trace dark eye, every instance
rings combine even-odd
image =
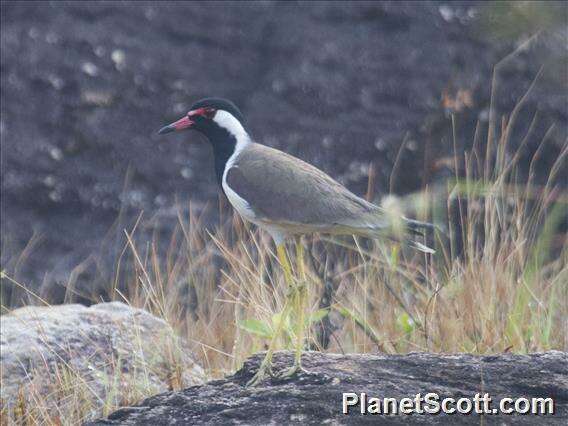
[[[215,116],[216,110],[213,108],[207,107],[202,110],[204,110],[204,114],[203,114],[206,118],[211,119]]]

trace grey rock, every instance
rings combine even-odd
[[[84,389],[84,397],[91,401],[93,409],[91,415],[102,415],[98,410],[104,401],[118,405],[127,392],[148,395],[171,389],[175,379],[181,385],[192,385],[204,382],[203,369],[192,361],[189,349],[174,335],[170,326],[164,321],[143,310],[132,308],[120,302],[98,304],[88,307],[76,304],[44,307],[31,306],[17,309],[6,315],[1,316],[0,354],[2,384],[1,391],[2,402],[8,406],[13,404],[19,393],[27,396],[29,404],[38,404],[38,398],[53,399],[63,396],[59,392],[65,392],[65,386],[70,387],[70,395],[77,395]],[[57,401],[51,401],[55,408]]]
[[[218,425],[237,424],[247,425],[322,424],[353,424],[366,423],[389,424],[497,424],[501,425],[566,424],[568,417],[568,354],[556,351],[526,355],[503,354],[488,356],[474,356],[466,354],[446,355],[442,354],[414,353],[403,355],[345,355],[311,352],[304,354],[304,364],[311,374],[303,374],[291,379],[270,379],[259,387],[249,388],[244,386],[258,368],[262,354],[251,357],[239,372],[230,377],[180,391],[164,393],[147,399],[136,406],[123,408],[104,418],[88,425],[214,424]],[[494,402],[504,397],[552,397],[555,403],[555,413],[546,417],[531,415],[492,415],[482,418],[478,415],[432,415],[422,414],[387,416],[360,414],[358,408],[351,409],[348,415],[342,414],[342,392],[366,393],[370,397],[414,398],[417,393],[435,392],[442,397],[473,397],[475,393],[489,393]],[[293,355],[288,352],[276,353],[276,372],[291,364]]]

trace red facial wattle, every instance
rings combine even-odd
[[[207,118],[208,119],[212,119],[215,114],[215,110],[211,108],[199,108],[188,112],[187,115],[176,121],[162,128],[158,132],[158,134],[162,134],[169,133],[175,131],[179,131],[191,128],[195,123],[195,119],[199,117]]]

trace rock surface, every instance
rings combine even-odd
[[[36,398],[63,398],[62,407],[65,407],[65,395],[55,395],[55,392],[65,392],[65,386],[69,387],[71,396],[81,394],[81,390],[86,391],[84,397],[92,403],[94,415],[102,402],[119,404],[138,395],[149,395],[172,388],[173,383],[191,385],[204,382],[203,370],[190,359],[188,348],[183,347],[180,341],[173,336],[171,328],[162,320],[143,310],[132,308],[122,303],[113,302],[94,305],[88,308],[81,305],[67,305],[44,307],[24,307],[1,316],[0,358],[2,383],[1,392],[2,403],[10,406],[21,391],[32,404],[38,403]]]
[[[545,353],[526,355],[505,354],[492,356],[442,355],[415,353],[404,355],[337,355],[312,352],[304,355],[305,367],[311,372],[288,380],[273,379],[256,388],[243,387],[259,366],[261,355],[256,355],[247,361],[242,369],[232,377],[189,388],[179,392],[166,393],[149,398],[136,406],[117,410],[105,420],[94,421],[91,425],[218,424],[266,425],[303,424],[357,424],[361,423],[402,424],[490,424],[506,425],[511,424],[565,424],[568,417],[568,354],[553,351]],[[342,415],[342,392],[366,393],[370,397],[413,397],[418,393],[436,392],[442,397],[472,397],[476,392],[487,393],[496,401],[504,397],[552,397],[555,402],[555,414],[544,419],[529,415],[491,415],[482,419],[477,415],[413,415],[387,416],[361,415],[357,409],[351,409],[349,416]],[[276,357],[276,372],[292,363],[292,353],[279,352]]]
[[[476,120],[486,126],[493,66],[534,34],[541,33],[500,68],[495,96],[500,112],[509,112],[532,82],[542,64],[546,65],[534,92],[522,110],[510,146],[517,146],[536,110],[541,111],[520,163],[535,151],[549,127],[555,123],[535,172],[546,172],[561,150],[566,134],[565,32],[555,33],[558,22],[564,28],[566,9],[562,3],[542,2],[536,12],[521,6],[471,1],[453,2],[360,2],[348,6],[340,2],[287,3],[271,2],[135,2],[42,2],[1,2],[1,115],[2,265],[11,276],[40,291],[52,303],[62,303],[71,269],[88,259],[76,273],[77,287],[94,298],[73,299],[85,304],[99,299],[123,244],[122,228],[130,229],[142,209],[146,213],[138,231],[168,236],[177,222],[175,197],[184,206],[189,198],[197,207],[218,200],[210,150],[192,133],[158,140],[155,131],[183,114],[197,98],[214,95],[231,98],[242,108],[258,140],[314,163],[361,195],[366,189],[368,164],[376,169],[376,195],[387,193],[391,174],[397,194],[412,191],[449,173],[442,160],[453,152],[450,112],[456,113],[458,148],[472,145]],[[5,282],[3,299],[11,306],[27,303],[19,295],[11,298],[11,284]],[[395,161],[399,171],[413,171],[392,174]],[[105,237],[116,220],[116,227]]]

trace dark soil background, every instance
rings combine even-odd
[[[189,199],[198,210],[208,203],[213,207],[207,219],[215,224],[218,195],[209,147],[194,133],[158,139],[155,130],[184,114],[192,103],[205,95],[231,98],[242,109],[258,141],[279,148],[317,165],[358,193],[366,192],[369,165],[376,169],[375,197],[387,194],[393,165],[400,150],[400,172],[394,176],[393,190],[401,195],[441,181],[452,173],[444,160],[453,154],[450,113],[455,113],[459,153],[471,147],[476,122],[487,128],[493,66],[517,49],[517,53],[504,62],[497,75],[495,97],[500,114],[510,112],[542,68],[543,72],[519,118],[509,149],[517,147],[536,112],[536,127],[523,152],[522,170],[552,125],[538,168],[545,175],[566,142],[567,108],[567,12],[565,3],[414,2],[338,3],[219,2],[215,3],[121,2],[1,2],[1,114],[2,268],[21,282],[36,289],[52,303],[63,302],[64,287],[72,270],[80,288],[96,293],[96,286],[112,275],[115,260],[124,243],[122,229],[131,227],[142,210],[141,236],[155,231],[167,236],[177,223],[176,202],[186,209]],[[22,304],[22,296],[13,297],[11,284],[3,282],[3,304]]]

